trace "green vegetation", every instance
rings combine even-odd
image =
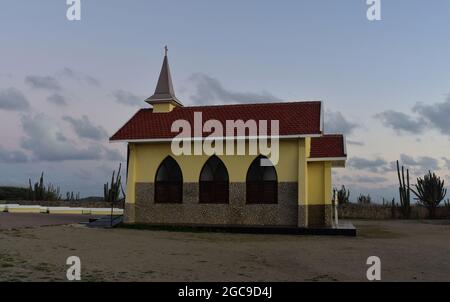
[[[342,184],[341,189],[334,188],[333,191],[333,199],[335,202],[336,200],[338,205],[349,204],[350,190],[347,190],[345,186],[343,185]]]
[[[40,201],[54,201],[61,200],[60,188],[59,187],[55,187],[54,185],[50,183],[46,186],[44,184],[44,174],[42,171],[39,181],[34,184],[32,187],[32,183],[30,178],[29,181],[29,189],[28,193],[29,193],[27,200]]]
[[[447,190],[444,186],[444,181],[434,173],[430,172],[422,178],[419,177],[415,186],[416,190],[411,188],[411,191],[416,195],[416,199],[419,205],[421,205],[427,208],[429,213],[429,218],[435,218],[435,214],[436,210],[440,203],[446,196]]]
[[[66,195],[66,199],[64,200],[69,201],[76,201],[80,200],[80,194],[79,192],[74,195],[74,194],[73,190],[72,192],[67,192]]]
[[[395,202],[395,198],[394,198],[390,201],[389,201],[384,198],[382,200],[382,206],[385,207],[389,207],[391,210],[391,218],[394,219],[396,218],[396,210],[398,206]]]
[[[371,204],[372,199],[371,198],[370,194],[366,195],[360,194],[357,200],[358,204],[362,204],[364,205]]]
[[[18,187],[4,186],[5,187],[0,187],[0,200],[24,200],[28,199],[29,193],[29,189],[27,188]]]
[[[107,182],[104,186],[104,201],[110,202],[112,203],[117,202],[119,201],[120,193],[125,197],[125,193],[122,186],[120,173],[121,171],[121,164],[119,164],[119,168],[117,173],[117,177],[115,174],[115,170],[113,171],[110,184]]]
[[[68,192],[66,193],[66,197],[64,200],[62,197],[59,186],[56,186],[50,183],[46,185],[44,183],[44,172],[42,172],[40,177],[38,181],[33,184],[30,178],[28,188],[22,187],[18,187],[6,186],[0,187],[0,200],[11,201],[29,200],[30,201],[59,201],[63,200],[70,201],[76,201],[80,200],[80,193]]]
[[[406,169],[406,184],[405,181],[405,177],[403,164],[400,171],[400,167],[399,162],[397,159],[397,171],[399,183],[400,206],[401,211],[404,219],[409,219],[411,215],[410,194],[410,186],[409,169]]]
[[[449,210],[450,208],[450,199],[448,199],[444,201],[444,207],[448,208]]]

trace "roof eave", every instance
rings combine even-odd
[[[174,96],[170,97],[172,98],[168,98],[162,97],[160,98],[156,96],[153,96],[148,98],[144,101],[151,105],[165,103],[170,103],[176,106],[183,107],[184,105]]]
[[[136,143],[145,143],[177,141],[192,141],[207,140],[205,141],[212,140],[228,140],[235,139],[239,140],[246,139],[256,139],[260,138],[265,139],[265,138],[270,139],[294,139],[310,137],[320,137],[322,134],[301,134],[297,135],[290,135],[268,136],[258,136],[252,137],[246,136],[238,137],[240,136],[220,137],[212,137],[208,136],[202,137],[193,137],[183,138],[179,137],[167,138],[133,139],[113,139],[113,136],[108,140],[113,143],[119,142]]]

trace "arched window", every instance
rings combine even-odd
[[[168,156],[163,161],[160,165],[157,171],[155,181],[155,203],[182,203],[183,179],[181,170],[178,164],[172,157]]]
[[[277,203],[277,174],[275,169],[273,165],[265,166],[261,165],[261,159],[266,159],[265,162],[269,162],[267,158],[263,156],[258,156],[252,163],[249,168],[247,173],[246,180],[246,202],[249,204],[254,204],[259,203],[268,204]]]
[[[199,203],[229,203],[229,179],[228,172],[224,164],[217,156],[214,155],[210,157],[201,170],[199,186]]]

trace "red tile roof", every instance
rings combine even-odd
[[[214,119],[218,120],[225,125],[225,120],[241,120],[245,121],[250,120],[279,120],[279,135],[283,136],[288,135],[321,135],[321,102],[315,101],[311,102],[262,103],[256,104],[221,105],[211,106],[176,107],[173,111],[165,113],[153,113],[151,109],[141,109],[121,128],[109,139],[112,141],[123,140],[168,139],[178,136],[178,132],[171,132],[171,126],[174,121],[181,119],[187,120],[193,126],[193,122],[194,112],[202,112],[203,123],[207,120]],[[268,132],[270,135],[270,122],[268,122]],[[203,136],[209,136],[210,133],[204,133]]]
[[[342,157],[346,157],[345,144],[343,135],[337,134],[331,135],[324,135],[320,137],[313,137],[311,140],[310,158],[319,158]]]

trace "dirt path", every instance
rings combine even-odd
[[[382,262],[382,281],[450,281],[450,222],[404,221],[352,221],[359,230],[358,237],[295,236],[287,235],[259,235],[175,232],[122,229],[90,229],[76,225],[66,226],[36,227],[16,230],[0,230],[0,281],[13,280],[28,281],[65,280],[66,258],[72,255],[80,256],[82,264],[82,277],[84,281],[253,281],[366,281],[366,258],[373,255],[380,257]]]
[[[21,213],[8,213],[0,212],[0,229],[12,229],[32,227],[41,226],[45,226],[64,225],[77,223],[82,222],[88,222],[90,218],[98,217],[99,216],[83,215],[76,215],[54,214],[43,214]]]

